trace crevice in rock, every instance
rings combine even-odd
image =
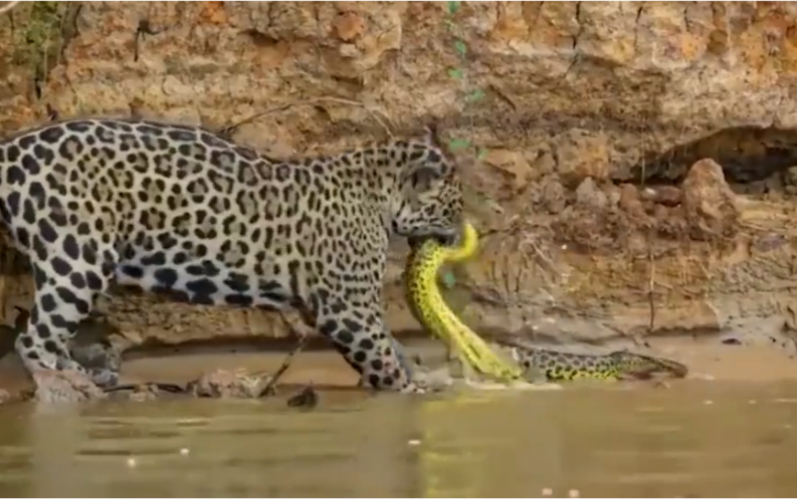
[[[280,40],[262,31],[260,31],[254,28],[249,28],[242,31],[242,34],[250,38],[250,39],[254,45],[260,48],[267,48],[276,46]]]
[[[768,190],[787,190],[787,186],[797,185],[797,169],[791,174],[790,169],[797,165],[797,130],[745,126],[725,129],[691,142],[677,145],[662,153],[652,152],[640,163],[634,166],[627,172],[619,172],[611,178],[616,183],[629,182],[648,185],[677,185],[681,183],[692,165],[701,159],[710,158],[722,166],[726,180],[737,193],[758,193],[761,189]]]

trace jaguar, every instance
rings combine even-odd
[[[114,386],[119,375],[105,368],[87,369],[72,357],[68,346],[80,323],[92,313],[98,297],[114,286],[131,286],[187,303],[297,311],[304,322],[322,334],[373,389],[416,393],[424,390],[413,381],[383,318],[382,289],[390,238],[433,238],[445,243],[457,240],[462,224],[462,192],[459,171],[442,146],[435,128],[429,126],[423,135],[374,142],[336,154],[278,161],[203,128],[140,119],[92,118],[50,123],[0,140],[0,217],[16,248],[28,257],[36,291],[26,328],[16,339],[15,348],[29,372],[75,370],[100,386]]]

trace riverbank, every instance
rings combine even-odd
[[[797,379],[797,360],[786,350],[776,345],[759,344],[755,345],[724,344],[701,339],[680,339],[651,340],[649,348],[636,349],[682,362],[690,368],[685,380],[622,382],[623,385],[654,388],[675,387],[684,382],[710,383],[715,382],[747,383],[776,382]],[[206,374],[220,371],[231,373],[275,373],[289,354],[289,344],[275,342],[269,346],[248,344],[224,347],[220,345],[199,345],[183,348],[162,348],[133,352],[123,363],[120,382],[125,384],[155,382],[184,385]],[[338,354],[317,342],[293,357],[289,367],[279,379],[277,394],[286,398],[310,384],[320,391],[356,390],[357,376]],[[15,398],[23,391],[34,387],[13,353],[0,360],[0,386]],[[439,358],[443,351],[441,343],[425,339],[404,341],[410,355],[418,355],[422,358]],[[563,383],[564,387],[578,387],[578,383]]]

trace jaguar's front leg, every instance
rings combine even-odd
[[[386,329],[380,316],[366,313],[354,313],[347,309],[336,313],[320,315],[318,322],[318,330],[333,342],[336,348],[350,365],[361,375],[361,384],[367,384],[376,389],[422,394],[423,390],[412,381],[412,374],[402,348]]]
[[[392,341],[393,348],[396,353],[401,368],[408,373],[409,378],[417,384],[418,384],[416,369],[413,368],[412,363],[408,357],[406,350],[387,330],[385,333]],[[370,386],[370,383],[365,376],[361,376],[357,386],[363,388]],[[344,354],[344,358],[351,367],[359,372],[359,369],[357,365],[349,361]],[[343,353],[338,347],[338,351]]]

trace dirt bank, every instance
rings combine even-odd
[[[729,344],[725,345],[703,338],[661,338],[650,341],[650,347],[644,351],[682,362],[688,366],[689,372],[685,379],[665,379],[661,381],[626,381],[619,384],[600,381],[565,382],[561,384],[565,389],[596,388],[660,389],[664,388],[681,389],[684,384],[718,384],[717,389],[730,384],[758,384],[767,385],[797,378],[797,365],[793,357],[774,345],[763,344],[744,347]],[[226,376],[233,376],[237,373],[260,374],[267,382],[268,374],[276,372],[284,362],[288,352],[279,341],[253,348],[233,347],[177,346],[130,354],[123,365],[120,382],[124,384],[138,384],[151,382],[185,384],[220,371]],[[289,368],[280,376],[274,394],[282,398],[294,395],[309,384],[324,392],[337,391],[368,393],[355,388],[359,377],[336,352],[320,345],[312,345],[292,358]],[[9,400],[17,400],[34,387],[15,354],[0,359],[0,393]],[[441,344],[424,339],[406,340],[409,356],[419,356],[427,363],[442,359],[445,353]],[[227,388],[225,396],[231,396],[232,390]],[[165,392],[160,396],[168,398],[169,394]]]
[[[485,237],[481,258],[456,272],[457,285],[450,293],[451,302],[470,324],[481,330],[587,340],[654,334],[730,332],[781,342],[795,325],[793,196],[797,189],[797,105],[791,95],[797,78],[797,5],[787,2],[642,3],[542,2],[267,2],[91,3],[34,2],[18,4],[0,19],[0,136],[51,118],[94,115],[137,115],[227,129],[235,139],[279,158],[316,151],[337,151],[378,135],[410,133],[434,116],[463,168],[468,190],[468,211]],[[259,311],[182,306],[139,295],[118,295],[101,305],[129,345],[221,339],[285,336],[286,328],[275,317]],[[390,327],[401,334],[418,330],[399,297],[404,247],[397,242],[386,289]],[[3,289],[7,314],[30,299],[30,284],[14,261],[6,261]]]

